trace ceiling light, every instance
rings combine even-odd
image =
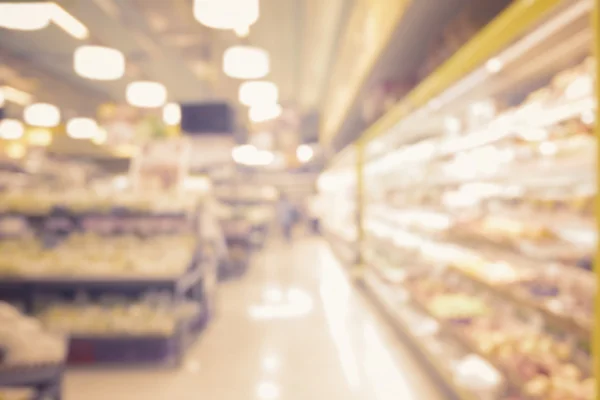
[[[260,79],[267,75],[270,71],[270,62],[268,53],[264,50],[256,47],[246,46],[233,46],[225,51],[223,59],[223,69],[226,75],[233,78],[244,79]]]
[[[166,87],[160,83],[148,81],[136,81],[138,82],[133,82],[127,85],[126,96],[128,103],[133,106],[144,108],[150,108],[161,107],[166,102],[167,94]]]
[[[312,159],[314,155],[314,151],[311,146],[306,144],[301,144],[303,145],[298,146],[296,151],[296,155],[299,162],[305,163],[311,160]]]
[[[59,5],[55,3],[49,3],[51,19],[54,23],[64,30],[67,33],[73,37],[80,40],[87,39],[89,36],[89,32],[86,26],[77,19],[63,8]]]
[[[4,99],[5,101],[9,101],[20,105],[25,106],[31,103],[33,98],[31,94],[25,92],[17,89],[10,86],[2,86],[0,89],[0,94]]]
[[[0,138],[10,140],[20,139],[24,134],[25,129],[23,124],[21,121],[14,119],[5,119],[0,121]]]
[[[33,126],[51,128],[57,126],[60,122],[60,110],[54,105],[46,103],[35,103],[26,107],[24,111],[24,119],[26,123]]]
[[[181,108],[179,104],[173,103],[167,103],[163,108],[163,122],[168,125],[175,126],[179,124],[181,120]]]
[[[503,69],[504,65],[502,61],[497,58],[492,58],[486,62],[486,68],[490,73],[494,74],[499,72]]]
[[[95,120],[88,118],[72,118],[67,122],[66,129],[68,136],[74,139],[91,139],[97,136],[98,130],[98,126]]]
[[[251,106],[269,104],[276,104],[278,101],[279,93],[278,88],[274,83],[266,81],[252,81],[248,82],[245,82],[240,85],[238,98],[241,103],[247,106]]]
[[[48,26],[51,20],[50,4],[43,2],[37,2],[33,3],[0,3],[0,28],[14,30],[31,31],[43,29]]]
[[[115,49],[101,46],[94,46],[87,45],[76,48],[74,55],[74,68],[77,74],[83,77],[94,80],[116,80],[122,78],[125,72],[125,57],[120,51]]]
[[[251,121],[256,122],[263,122],[268,121],[274,119],[278,117],[282,114],[282,107],[278,104],[273,104],[269,105],[260,105],[254,106],[249,109],[249,117]]]
[[[232,157],[235,162],[239,164],[251,166],[266,166],[272,163],[276,159],[273,153],[269,151],[257,149],[255,146],[246,144],[247,145],[243,145],[235,147],[232,152]]]
[[[250,26],[258,20],[260,11],[259,0],[195,0],[194,5],[194,15],[197,21],[210,28],[232,30],[242,26]]]

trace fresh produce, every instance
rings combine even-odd
[[[7,303],[0,302],[0,368],[13,366],[52,363],[59,363],[64,359],[66,350],[66,344],[62,337],[44,330],[41,323],[37,320],[23,315],[16,309]]]
[[[148,238],[127,235],[117,236],[101,236],[93,234],[71,235],[65,242],[53,248],[44,248],[41,243],[33,239],[4,241],[0,242],[0,275],[13,276],[80,278],[90,277],[125,278],[129,277],[144,278],[161,278],[178,276],[184,273],[189,266],[192,259],[196,241],[193,236],[156,236]]]
[[[169,303],[157,304],[150,301],[130,303],[124,301],[110,304],[65,304],[55,303],[40,314],[39,318],[46,328],[52,331],[75,336],[82,335],[128,335],[137,336],[152,335],[169,336],[174,333],[180,320],[189,317],[198,312],[197,306],[191,304],[182,304],[175,306]]]

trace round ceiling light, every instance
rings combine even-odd
[[[274,83],[267,81],[251,81],[249,82],[245,82],[240,85],[239,92],[239,101],[246,106],[250,106],[274,104],[278,102],[279,93],[278,88]]]
[[[278,104],[268,104],[266,105],[260,105],[254,106],[249,109],[249,117],[251,121],[256,122],[265,122],[274,119],[278,117],[282,114],[282,107]]]
[[[101,46],[95,46],[87,45],[76,48],[74,55],[74,68],[77,74],[83,77],[94,80],[116,80],[121,78],[125,73],[125,57],[120,51],[115,49]]]
[[[226,75],[233,78],[244,79],[260,79],[267,75],[270,71],[270,62],[268,53],[264,50],[256,47],[246,46],[234,46],[227,49],[224,54],[223,61],[223,70]]]
[[[198,22],[208,27],[216,29],[232,30],[250,26],[258,20],[260,12],[259,0],[195,0],[194,5],[194,16]]]
[[[51,8],[49,4],[36,2],[38,3],[0,3],[0,28],[13,30],[30,31],[39,30],[48,26],[52,18]]]
[[[128,84],[126,91],[126,97],[129,104],[136,107],[147,108],[154,108],[163,106],[167,98],[167,91],[165,86],[161,83],[148,81],[138,81]]]
[[[23,124],[21,121],[14,119],[5,119],[0,121],[0,138],[10,140],[20,139],[24,135],[25,129]]]
[[[99,128],[95,120],[90,118],[72,118],[67,122],[66,129],[68,136],[74,139],[93,139],[98,133]]]
[[[49,128],[56,127],[60,122],[61,117],[59,108],[49,103],[35,103],[26,107],[24,111],[24,119],[26,123],[32,126]]]
[[[168,125],[175,126],[179,124],[181,120],[181,109],[179,104],[173,103],[167,103],[163,108],[163,122]]]

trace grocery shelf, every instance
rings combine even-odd
[[[431,338],[437,330],[437,328],[432,329],[433,332],[429,334],[416,334],[412,328],[410,321],[407,321],[399,310],[403,307],[409,307],[405,301],[398,301],[395,297],[380,281],[376,274],[371,271],[367,271],[364,276],[364,280],[367,293],[389,318],[391,323],[402,338],[410,343],[412,347],[432,373],[437,377],[444,391],[449,398],[457,400],[479,400],[477,394],[470,392],[464,388],[459,387],[455,382],[450,365],[444,365],[444,360],[439,353],[427,348],[424,339],[432,341]]]

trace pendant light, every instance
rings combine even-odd
[[[264,104],[262,105],[255,105],[249,109],[249,117],[252,122],[265,122],[274,119],[278,117],[282,114],[282,107],[278,104]]]
[[[0,27],[11,30],[32,31],[44,29],[51,23],[52,16],[50,3],[0,3]]]
[[[101,80],[105,81],[121,79],[125,73],[125,57],[120,51],[115,49],[101,46],[84,45],[77,48],[74,54],[74,68],[77,74],[83,77],[94,80]]]
[[[93,139],[97,135],[99,127],[94,119],[78,117],[79,118],[73,118],[68,121],[66,127],[67,135],[74,139]]]
[[[258,20],[260,12],[259,0],[195,0],[194,5],[194,16],[198,22],[208,27],[216,29],[231,30],[239,29],[240,27],[244,27],[248,28]]]
[[[128,84],[126,91],[126,97],[129,104],[136,107],[145,108],[154,108],[163,106],[167,98],[167,91],[165,86],[161,83],[148,81],[137,81]]]
[[[260,48],[249,46],[233,46],[226,50],[223,57],[223,69],[225,74],[230,77],[240,79],[259,79],[265,77],[270,71],[270,65],[269,54],[264,50]]]
[[[2,139],[11,140],[20,139],[24,134],[25,129],[23,124],[21,121],[14,119],[5,119],[0,121],[0,138]]]
[[[27,124],[38,127],[51,128],[56,127],[60,122],[61,117],[59,108],[49,103],[35,103],[26,107],[24,111],[24,119]]]
[[[240,103],[247,106],[252,106],[264,104],[277,104],[279,95],[278,87],[273,82],[265,81],[249,81],[241,84],[239,90],[239,95],[238,95]]]

